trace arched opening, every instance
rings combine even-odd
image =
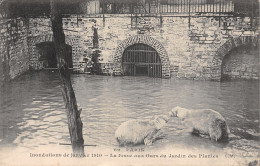
[[[119,44],[115,51],[114,62],[116,64],[118,64],[119,68],[121,74],[127,74],[123,71],[129,71],[126,66],[124,68],[123,65],[123,57],[122,59],[125,50],[130,46],[134,45],[135,44],[139,44],[141,43],[147,45],[151,47],[157,52],[161,63],[161,67],[159,67],[156,69],[162,72],[156,72],[162,75],[157,77],[166,78],[170,78],[170,63],[168,55],[165,49],[161,43],[155,39],[149,36],[143,35],[135,35],[124,40]],[[150,68],[149,72],[151,69],[155,70],[155,68]]]
[[[40,54],[39,61],[43,62],[43,68],[57,68],[57,64],[56,53],[55,49],[54,42],[42,42],[37,44],[36,43],[36,48],[39,54]],[[73,67],[72,58],[72,47],[68,45],[65,45],[69,48],[66,50],[69,50],[69,68],[71,68]]]
[[[150,46],[141,43],[137,43],[130,46],[125,49],[123,53],[122,59],[123,75],[134,76],[142,76],[157,77],[161,78],[162,76],[162,65],[161,60],[156,50]]]
[[[255,80],[259,79],[260,66],[259,63],[259,46],[257,47],[250,45],[242,45],[239,47],[233,48],[232,50],[225,55],[222,61],[221,68],[221,81],[233,80],[242,79],[251,80]]]

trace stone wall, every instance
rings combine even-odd
[[[38,60],[40,56],[36,48],[36,44],[47,41],[53,41],[52,32],[50,25],[50,20],[46,18],[32,18],[28,19],[20,18],[16,18],[18,19],[0,20],[0,81],[12,79],[20,75],[25,72],[30,68],[35,69],[42,69],[42,62]]]
[[[249,44],[254,45],[258,44],[259,31],[257,19],[222,16],[220,21],[218,16],[192,16],[190,19],[186,16],[177,16],[169,15],[153,16],[122,14],[117,15],[107,14],[103,15],[98,14],[94,15],[72,15],[63,18],[63,25],[67,44],[72,46],[73,66],[75,70],[79,69],[86,58],[90,59],[93,52],[97,49],[101,50],[101,55],[99,59],[101,70],[104,74],[110,74],[121,75],[121,55],[129,43],[134,44],[139,42],[147,44],[155,49],[159,54],[162,61],[163,77],[167,78],[205,80],[220,80],[221,76],[221,66],[224,56],[228,54],[234,48]],[[42,42],[49,42],[53,41],[50,18],[29,18],[27,21],[23,19],[6,20],[0,24],[0,49],[1,53],[0,56],[1,64],[0,68],[1,81],[5,78],[13,78],[31,68],[38,70],[43,68],[42,62],[39,59],[40,55],[36,45]],[[97,29],[98,41],[98,48],[94,48],[94,29]]]
[[[191,68],[198,72],[196,76],[203,79],[203,78],[213,80],[220,80],[221,76],[221,66],[223,58],[226,54],[234,48],[249,44],[253,45],[257,44],[259,35],[256,31],[258,24],[256,19],[252,21],[248,18],[230,17],[222,17],[220,21],[220,27],[218,18],[202,18],[192,19],[191,22],[190,41],[191,41],[189,45],[192,56],[192,61]],[[253,24],[251,28],[251,23]]]
[[[116,51],[122,42],[135,36],[139,35],[147,36],[156,40],[163,46],[167,54],[170,66],[170,76],[173,78],[208,80],[220,80],[221,76],[221,65],[223,57],[233,48],[225,47],[221,47],[227,42],[234,39],[248,36],[252,37],[252,44],[258,41],[258,33],[255,32],[258,26],[257,19],[251,20],[250,18],[230,17],[221,17],[220,22],[218,17],[191,17],[189,26],[189,17],[174,17],[170,15],[164,15],[160,17],[138,16],[133,16],[125,14],[125,15],[96,15],[92,17],[88,15],[72,15],[68,18],[64,18],[64,28],[78,32],[69,31],[65,31],[67,44],[71,45],[73,49],[73,60],[75,69],[82,62],[84,57],[89,57],[93,51],[93,29],[98,28],[99,44],[101,51],[100,63],[111,64],[111,65],[100,65],[108,67],[102,71],[109,71],[108,66],[110,66],[116,73],[121,66],[117,63],[118,59]],[[248,42],[242,42],[235,47],[238,47],[244,44]],[[222,57],[217,54],[223,53]],[[226,51],[220,51],[224,49]]]
[[[29,63],[28,45],[27,41],[28,27],[28,22],[26,19],[16,18],[18,19],[6,20],[1,20],[0,27],[0,81],[12,79],[28,70],[29,68]]]
[[[28,39],[28,45],[30,61],[30,68],[35,70],[39,70],[43,68],[43,61],[41,61],[39,60],[40,56],[41,56],[39,52],[40,50],[37,49],[36,44],[38,44],[44,42],[52,42],[53,40],[53,38],[51,26],[51,22],[49,18],[45,18],[44,17],[40,18],[30,18],[29,20]]]

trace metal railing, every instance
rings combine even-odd
[[[75,0],[75,3],[62,3],[61,8],[63,14],[90,14],[88,15],[97,14],[149,14],[153,15],[162,14],[175,14],[179,13],[181,14],[206,13],[204,14],[211,13],[215,15],[220,14],[231,14],[235,16],[240,16],[259,17],[259,0]],[[12,1],[5,1],[6,3],[0,4],[0,18],[29,17],[34,17],[45,16],[49,17],[50,11],[50,7],[48,1],[44,3],[23,3],[18,1],[15,3]]]
[[[234,12],[234,4],[232,0],[145,0],[137,2],[129,3],[116,3],[106,2],[95,0],[97,1],[88,1],[83,5],[82,12],[88,14],[101,14],[99,13],[108,14],[133,14],[154,13],[210,13],[229,13]]]

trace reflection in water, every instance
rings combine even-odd
[[[225,117],[231,131],[231,141],[226,145],[215,143],[209,140],[190,135],[185,129],[185,125],[178,120],[173,118],[159,134],[160,139],[150,148],[156,149],[168,146],[179,146],[188,148],[216,150],[223,149],[228,152],[237,153],[242,153],[247,152],[256,157],[259,147],[259,82],[242,81],[236,82],[209,82],[184,80],[160,79],[144,77],[112,77],[104,76],[72,75],[73,85],[78,103],[82,109],[83,134],[86,144],[92,144],[100,146],[112,147],[117,146],[114,136],[114,132],[121,123],[134,118],[147,119],[151,118],[155,115],[165,114],[173,107],[178,106],[190,108],[210,108],[218,111]],[[61,92],[59,86],[58,74],[45,71],[29,74],[20,77],[9,84],[1,87],[0,106],[0,146],[4,147],[35,148],[46,145],[64,143],[70,143],[69,134],[67,126],[67,121]]]

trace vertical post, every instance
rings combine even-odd
[[[221,25],[221,0],[219,2],[219,28]]]
[[[178,14],[179,12],[179,0],[177,0],[177,4]]]
[[[94,9],[96,15],[97,12],[96,11],[96,1],[94,1],[95,5],[95,11]]]
[[[79,27],[78,20],[78,13],[76,14],[77,16],[77,29]]]
[[[198,4],[199,12],[201,12],[202,14],[203,9],[203,5],[202,0],[197,0],[199,1]]]
[[[214,11],[215,1],[213,1],[213,8],[212,12],[214,13]]]
[[[182,7],[183,3],[182,0],[181,1],[181,8],[180,9],[182,14],[183,10],[183,5]]]
[[[176,5],[175,0],[171,0],[173,1],[172,6],[172,11],[175,12],[176,12]]]
[[[205,14],[206,8],[206,0],[203,5],[204,10],[203,11]]]
[[[229,14],[230,10],[230,3],[229,2],[231,1],[227,1],[226,4],[226,12],[228,12]]]
[[[169,3],[170,7],[170,12],[172,12],[172,0],[170,0],[170,5]]]
[[[74,154],[79,154],[84,155],[84,141],[82,133],[82,129],[83,125],[80,116],[81,111],[78,108],[76,99],[74,91],[71,82],[69,67],[69,54],[68,47],[65,43],[65,35],[63,30],[62,15],[59,11],[58,8],[57,1],[53,0],[51,0],[51,19],[53,35],[55,49],[56,51],[58,71],[61,84],[62,93],[66,111],[68,123],[69,133],[73,151]]]
[[[208,14],[209,10],[208,12],[208,5],[209,5],[206,0],[207,12]]]
[[[191,22],[190,24],[191,18],[190,5],[191,5],[190,2],[190,0],[189,1],[189,5],[188,3],[189,7],[189,29],[190,31],[190,26]]]
[[[199,5],[199,12],[202,12],[202,8],[203,4],[202,5],[202,0],[199,0],[198,7]]]
[[[225,11],[225,1],[223,1],[225,0],[221,1],[222,11],[223,14]]]
[[[162,16],[162,9],[161,5],[160,0],[158,2],[160,16],[160,26],[161,28],[163,23]]]
[[[150,0],[148,3],[149,7],[149,13],[151,13],[151,6],[150,2],[151,4]]]
[[[157,12],[158,13],[160,13],[159,6],[159,0],[156,0]]]
[[[132,9],[133,11],[132,6],[132,1],[130,4],[130,8],[131,20],[131,29],[133,25],[132,26],[133,22],[132,24],[133,20],[132,12],[133,14]]]
[[[105,22],[104,9],[105,11],[104,6],[104,2],[102,0],[102,9],[103,23],[103,27],[105,27]]]
[[[197,5],[196,4],[197,0],[193,2],[193,12],[196,12],[196,7]]]
[[[253,0],[251,0],[251,12],[250,16],[251,14],[250,18],[251,30],[253,29],[253,24],[254,10],[254,4]]]

